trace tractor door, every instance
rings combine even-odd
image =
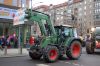
[[[56,26],[55,29],[58,36],[57,38],[57,42],[60,43],[64,43],[67,38],[73,36],[74,36],[73,33],[73,29],[70,27],[60,26]]]

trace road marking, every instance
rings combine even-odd
[[[64,63],[71,64],[70,62],[66,62]]]
[[[36,64],[36,66],[48,66],[50,65],[42,64]]]
[[[80,66],[80,64],[73,63],[73,65],[78,66]]]
[[[65,63],[74,65],[75,66],[83,66],[85,65],[77,64],[79,63],[69,62],[65,62]]]

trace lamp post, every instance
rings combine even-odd
[[[19,29],[18,34],[18,42],[19,50],[19,54],[22,54],[22,50],[21,41],[21,34],[20,36],[21,32],[21,26],[19,24],[19,28],[18,31]],[[21,1],[21,8],[23,8],[23,5],[22,0]]]
[[[22,49],[21,38],[22,38],[21,31],[22,33],[21,28],[22,28],[20,24],[19,24],[18,28],[19,27],[18,31],[19,29],[18,34],[18,42],[19,50],[19,54],[22,54]],[[21,11],[25,6],[22,1],[22,0],[21,1]]]

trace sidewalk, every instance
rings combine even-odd
[[[19,53],[19,49],[7,49],[7,54],[5,55],[4,51],[5,53],[5,50],[1,51],[3,50],[0,50],[0,57],[12,57],[23,56],[27,56],[28,54],[27,48],[23,48],[22,50],[22,54]]]

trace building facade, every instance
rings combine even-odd
[[[95,26],[99,26],[100,28],[100,0],[93,0],[94,2],[94,24]]]
[[[48,10],[45,11],[45,10],[43,9],[45,8],[40,8],[43,10],[42,12],[49,14],[51,17],[52,22],[53,20],[54,25],[68,24],[73,26],[76,27],[77,27],[78,35],[85,36],[83,35],[87,35],[86,34],[91,32],[91,28],[96,26],[100,26],[100,18],[99,20],[100,15],[98,14],[100,14],[100,10],[99,5],[100,7],[100,1],[98,0],[68,0],[70,1],[60,4],[56,5],[52,5],[48,6]],[[37,10],[39,10],[38,8]]]
[[[29,2],[32,0],[0,0],[0,4],[8,5],[11,6],[22,7],[24,4],[25,7],[29,7]]]
[[[94,26],[93,13],[93,3],[94,5],[93,0],[71,0],[69,1],[68,2],[68,7],[67,5],[68,13],[67,11],[68,15],[68,19],[67,19],[70,24],[72,21],[74,25],[76,25],[76,26],[78,29],[78,34],[82,36],[83,35],[89,33],[90,33],[91,26],[92,28]],[[75,18],[75,20],[70,19],[73,18],[72,17],[73,14]],[[73,21],[74,21],[75,22],[73,22]],[[70,18],[70,17],[71,17],[71,18]],[[76,24],[75,24],[75,23],[76,23]]]

